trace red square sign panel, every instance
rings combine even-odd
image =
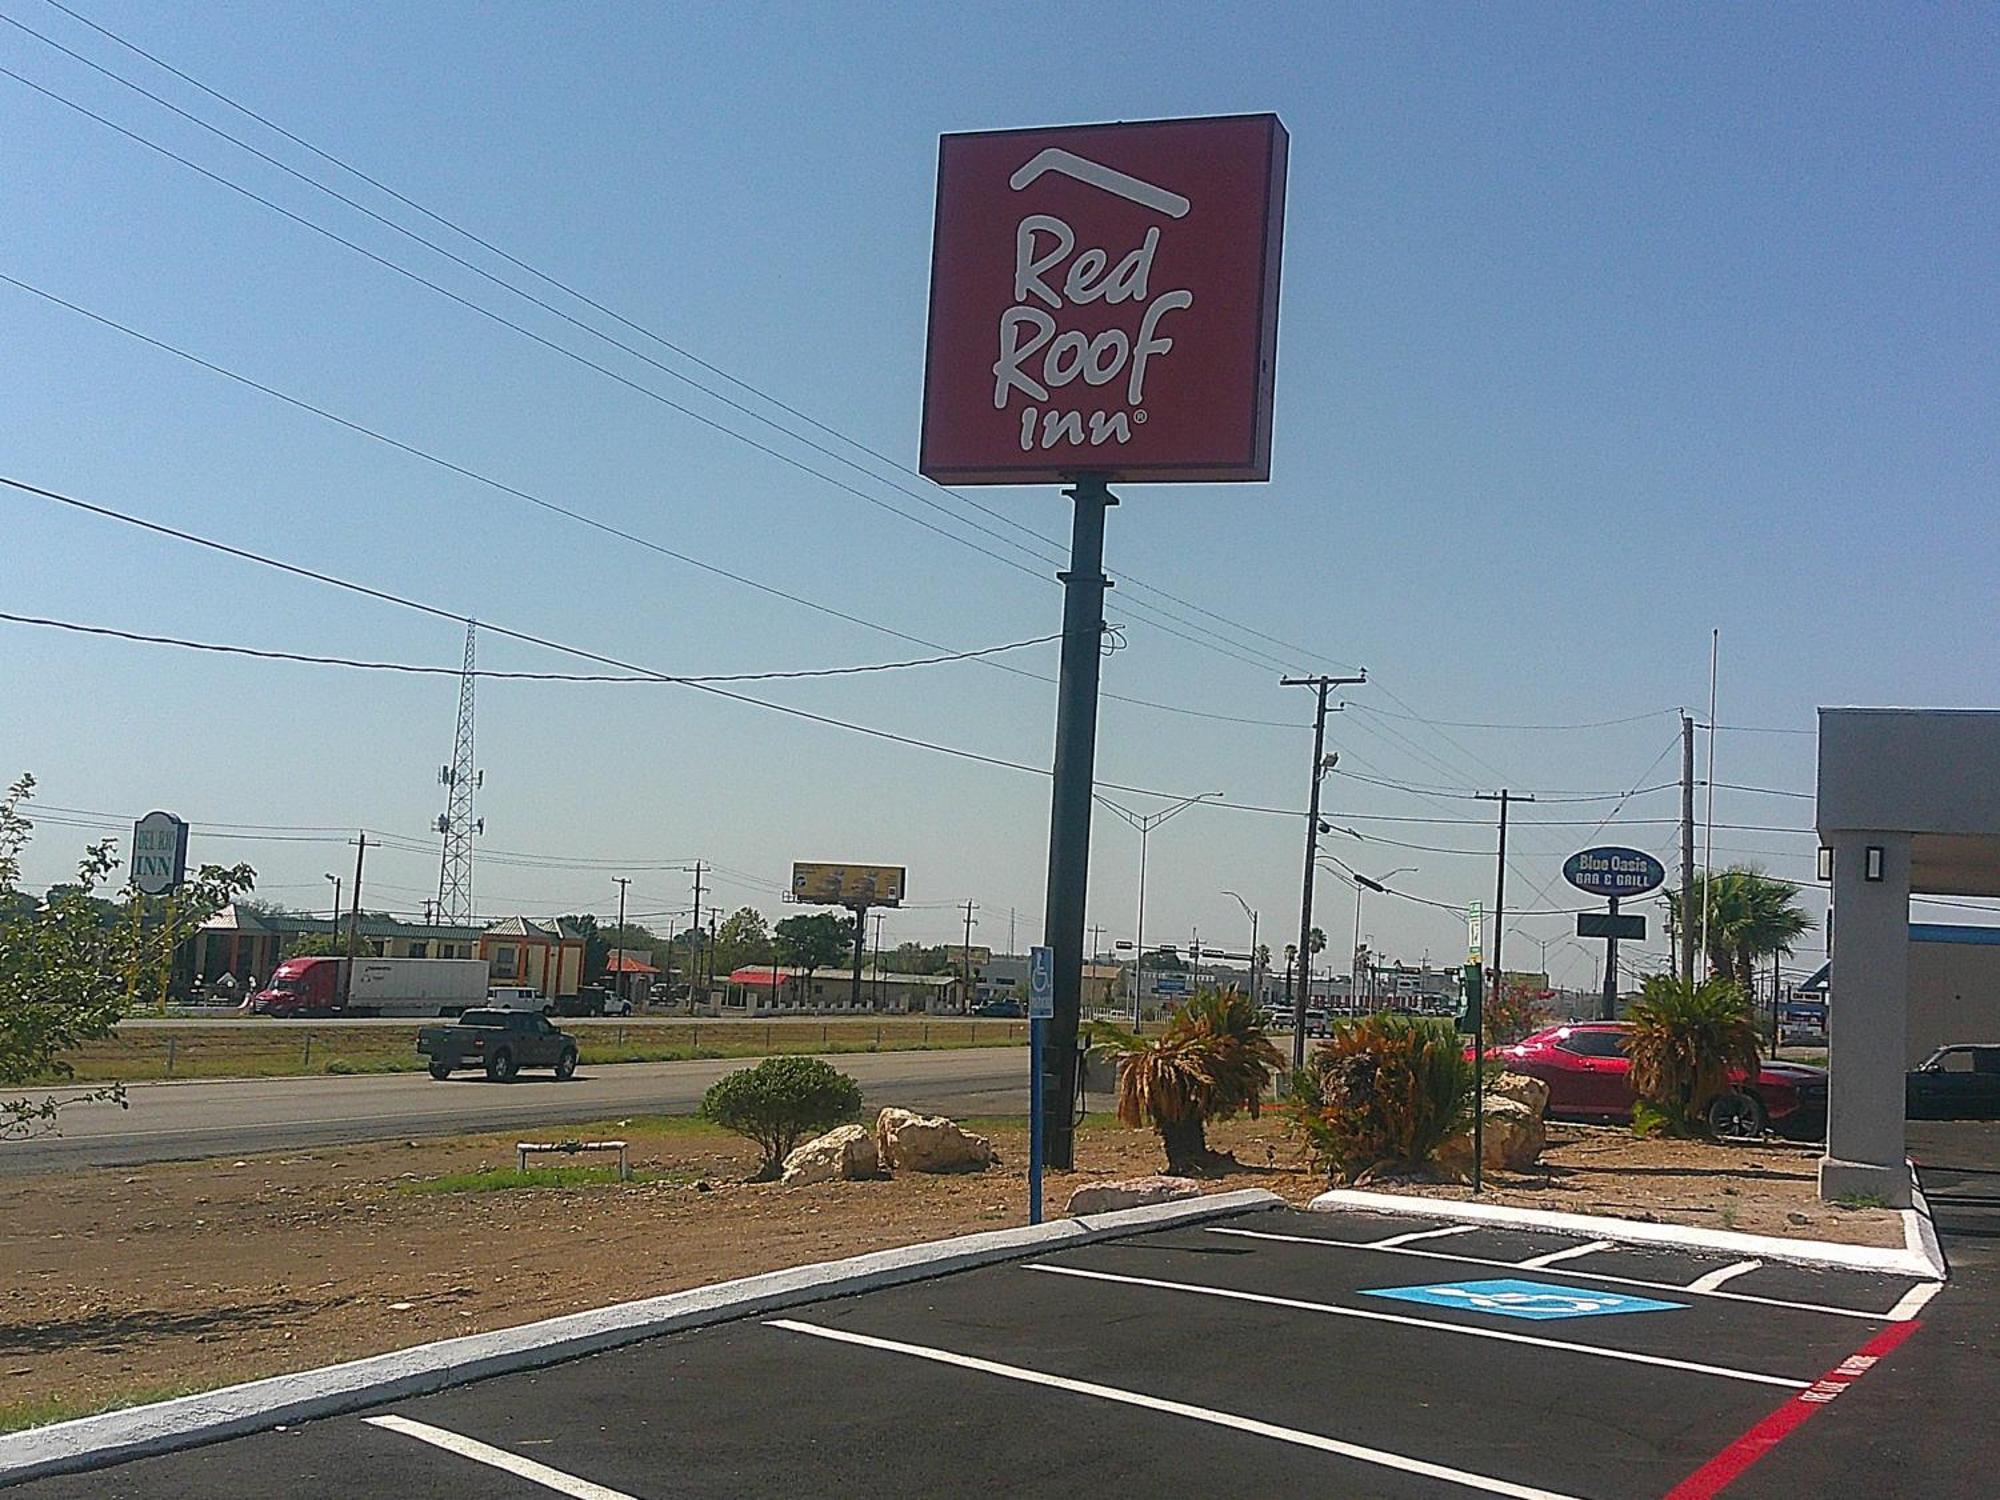
[[[931,479],[954,484],[1044,484],[1093,473],[1128,482],[1268,480],[1282,220],[1288,136],[1273,114],[950,135],[941,141],[920,470]]]

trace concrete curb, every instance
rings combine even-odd
[[[1548,1233],[1561,1233],[1628,1244],[1714,1251],[1737,1256],[1823,1268],[1847,1269],[1933,1280],[1945,1280],[1944,1264],[1915,1249],[1879,1247],[1743,1233],[1407,1195],[1336,1189],[1315,1197],[1307,1207],[1318,1212],[1356,1211],[1431,1218]],[[1915,1233],[1905,1219],[1906,1241]]]
[[[93,1468],[436,1391],[495,1375],[543,1366],[673,1332],[934,1277],[1072,1245],[1283,1206],[1283,1199],[1265,1190],[1245,1190],[1079,1218],[962,1236],[758,1275],[214,1390],[0,1436],[0,1485]]]
[[[1913,1161],[1910,1165],[1913,1207],[1903,1211],[1906,1247],[1909,1253],[1920,1257],[1933,1267],[1933,1277],[1942,1282],[1949,1278],[1949,1266],[1935,1228],[1934,1216],[1922,1187],[1916,1166]]]

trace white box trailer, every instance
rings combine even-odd
[[[453,1017],[465,1009],[486,1003],[490,967],[485,959],[357,959],[346,1013],[358,1015]]]

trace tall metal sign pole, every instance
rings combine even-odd
[[[1693,915],[1696,902],[1695,888],[1694,795],[1695,750],[1693,718],[1684,711],[1681,716],[1682,737],[1680,885],[1681,893],[1678,916],[1679,964],[1681,979],[1690,984],[1694,981],[1696,936]]]
[[[1065,485],[1072,512],[1054,762],[1043,944],[1052,952],[1052,997],[1039,1080],[1049,1166],[1071,1169],[1099,672],[1105,591],[1104,537],[1113,484],[1268,481],[1287,135],[1273,114],[946,135],[940,149],[919,471],[939,484]]]
[[[1081,479],[1068,493],[1074,506],[1070,569],[1062,575],[1065,593],[1043,938],[1053,957],[1053,1006],[1040,1051],[1042,1123],[1046,1159],[1062,1170],[1071,1169],[1074,1159],[1074,1119],[1071,1104],[1077,1093],[1082,973],[1104,596],[1109,584],[1101,567],[1107,509],[1116,502],[1101,477]]]
[[[1606,913],[1578,912],[1576,934],[1583,938],[1602,938],[1607,945],[1598,1019],[1615,1020],[1618,994],[1618,945],[1621,940],[1643,941],[1646,935],[1645,916],[1620,912],[1621,898],[1640,898],[1661,887],[1667,873],[1659,860],[1646,852],[1618,846],[1585,849],[1569,857],[1563,867],[1563,876],[1574,888],[1608,898]]]

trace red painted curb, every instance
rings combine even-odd
[[[1911,1321],[1891,1325],[1865,1343],[1815,1383],[1766,1416],[1702,1466],[1673,1487],[1663,1500],[1710,1500],[1779,1444],[1782,1440],[1908,1338],[1921,1324]]]

